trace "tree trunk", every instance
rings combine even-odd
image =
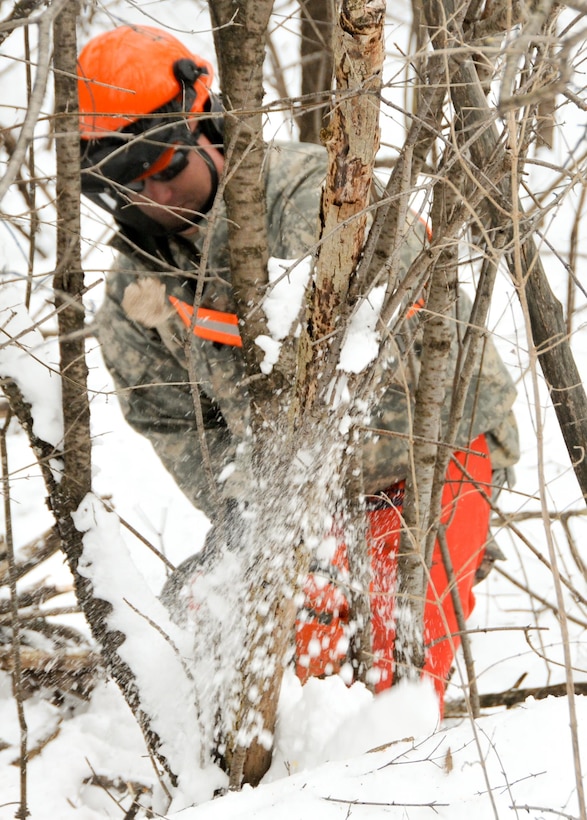
[[[259,375],[261,350],[254,342],[258,335],[268,335],[263,310],[250,311],[251,305],[260,305],[268,279],[265,199],[263,181],[264,146],[262,131],[263,66],[267,25],[273,4],[272,0],[254,3],[221,0],[209,3],[215,31],[215,44],[226,108],[224,141],[226,161],[226,183],[224,195],[228,214],[231,279],[239,316],[247,375]],[[284,546],[271,541],[278,534],[266,531],[267,499],[256,497],[252,487],[248,515],[256,521],[244,545],[251,574],[244,603],[245,647],[231,697],[239,701],[234,707],[224,704],[224,709],[236,708],[233,723],[222,727],[226,763],[232,789],[239,788],[243,782],[257,784],[268,768],[271,758],[271,743],[264,739],[273,732],[285,657],[295,616],[285,597],[293,581],[291,567],[277,567],[272,559]],[[253,465],[259,475],[273,466],[266,464],[266,455],[274,449],[265,445],[267,434],[264,425],[266,417],[278,420],[283,410],[283,382],[275,367],[268,377],[251,381],[250,394]],[[264,629],[268,622],[275,626],[269,633]]]
[[[167,760],[158,750],[161,741],[151,727],[151,718],[142,711],[140,695],[133,672],[119,656],[118,649],[125,636],[108,628],[111,605],[94,597],[91,582],[77,571],[83,548],[83,534],[75,528],[72,516],[91,489],[91,453],[90,422],[85,351],[84,275],[81,263],[80,238],[80,159],[76,68],[77,62],[76,24],[78,8],[74,2],[64,8],[56,19],[54,27],[54,72],[55,80],[57,235],[56,253],[58,265],[54,278],[55,303],[58,310],[58,322],[64,434],[63,449],[63,472],[61,481],[53,486],[50,499],[64,551],[74,580],[77,597],[95,639],[101,646],[106,666],[116,681],[142,729],[147,745],[174,783],[175,777]],[[21,406],[19,416],[27,425],[26,414]]]
[[[454,328],[449,314],[457,298],[457,245],[452,241],[439,256],[432,270],[426,299],[420,371],[415,398],[413,429],[412,469],[407,477],[402,531],[397,564],[396,634],[394,648],[394,682],[419,679],[425,660],[424,637],[424,605],[432,554],[426,544],[434,543],[433,533],[437,530],[439,509],[433,504],[433,495],[439,499],[436,469],[439,460],[446,461],[445,453],[439,446],[442,440],[441,413],[446,400],[449,355]],[[432,231],[442,236],[444,226],[451,220],[448,211],[453,198],[447,184],[441,181],[435,186],[432,213]]]
[[[76,4],[71,4],[68,9],[62,11],[54,26],[55,51],[54,56],[55,80],[56,160],[57,234],[56,253],[58,264],[53,283],[58,314],[64,420],[63,477],[56,491],[59,508],[57,512],[60,527],[70,531],[71,537],[67,539],[68,560],[75,570],[82,548],[80,534],[76,535],[70,517],[91,488],[91,451],[84,332],[85,316],[82,296],[84,289],[84,276],[81,264],[79,203],[80,197],[79,154],[79,138],[77,120],[77,86],[75,75],[77,53],[75,29],[77,14]]]
[[[383,62],[383,35],[384,3],[343,2],[333,43],[337,93],[340,98],[322,135],[329,157],[328,171],[322,198],[320,216],[321,230],[315,277],[309,285],[308,310],[298,350],[296,391],[290,415],[292,430],[304,440],[304,429],[323,430],[324,442],[328,442],[332,459],[332,472],[335,477],[325,498],[333,512],[338,509],[342,523],[346,523],[345,538],[350,572],[355,586],[350,598],[351,621],[357,630],[353,643],[353,661],[359,678],[366,682],[372,661],[369,583],[371,575],[364,513],[360,506],[363,489],[353,472],[353,463],[345,459],[346,439],[341,439],[337,420],[341,413],[354,410],[343,402],[336,408],[333,398],[338,392],[332,385],[347,377],[336,370],[348,320],[361,300],[369,297],[369,289],[360,292],[354,287],[354,298],[350,298],[366,236],[367,216],[376,154],[379,146],[379,97]]]

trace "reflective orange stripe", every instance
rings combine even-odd
[[[198,308],[193,328],[193,334],[202,339],[234,346],[242,347],[242,341],[238,329],[238,317],[234,314],[203,308]],[[183,322],[188,328],[192,327],[193,307],[173,296],[168,298]]]

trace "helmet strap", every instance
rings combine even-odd
[[[218,191],[219,178],[217,169],[212,158],[204,146],[198,145],[197,140],[201,132],[198,128],[193,135],[193,142],[197,147],[199,156],[205,161],[210,175],[211,185],[211,191],[209,197],[202,207],[201,212],[202,215],[208,213],[212,207]],[[196,225],[200,220],[199,216],[193,220]]]

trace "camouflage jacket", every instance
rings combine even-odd
[[[190,336],[190,363],[185,359],[187,329],[166,298],[174,295],[191,306],[202,261],[200,254],[207,247],[201,307],[235,313],[230,281],[226,217],[223,203],[217,202],[208,222],[193,245],[184,240],[170,240],[167,253],[140,251],[125,239],[116,241],[120,252],[107,280],[105,299],[97,317],[97,331],[106,365],[113,377],[123,412],[130,425],[148,438],[163,463],[190,500],[213,520],[219,491],[223,497],[242,497],[247,485],[247,449],[242,447],[248,415],[248,396],[243,385],[244,367],[240,348]],[[311,252],[317,237],[317,219],[321,186],[325,176],[326,162],[325,150],[315,145],[286,144],[268,148],[265,176],[269,254],[277,258],[294,259]],[[514,385],[492,344],[488,341],[477,377],[472,385],[459,440],[464,446],[481,432],[488,435],[494,468],[506,468],[518,459],[517,432],[511,409],[515,396]],[[371,418],[372,428],[398,432],[400,437],[364,432],[362,446],[365,488],[368,493],[384,489],[407,475],[410,408],[413,381],[417,378],[417,359],[409,377],[403,374],[401,383],[390,376],[389,385]],[[406,268],[423,244],[413,232],[414,241],[404,243],[402,261]],[[458,351],[458,339],[455,333],[453,361]],[[461,320],[464,301],[459,300]]]

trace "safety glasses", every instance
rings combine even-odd
[[[159,182],[168,182],[172,180],[182,172],[187,167],[189,160],[189,148],[177,146],[172,146],[163,153],[161,157],[157,160],[142,174],[138,178],[127,183],[126,186],[129,190],[135,193],[141,193],[144,189],[146,180],[148,179]]]
[[[185,120],[162,120],[154,117],[142,119],[125,129],[98,140],[82,141],[82,189],[85,194],[98,193],[112,187],[120,196],[127,190],[140,193],[144,188],[144,179],[151,178],[160,181],[169,181],[178,175],[188,164],[190,147],[195,146],[197,134],[188,130]]]

